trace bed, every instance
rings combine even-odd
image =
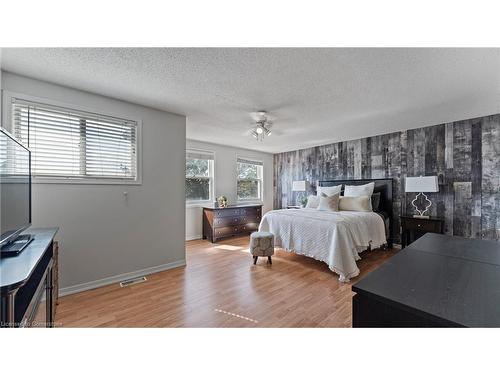
[[[338,273],[340,281],[346,282],[350,279],[359,275],[359,269],[355,262],[360,259],[359,253],[368,249],[375,249],[387,245],[392,246],[392,179],[365,179],[363,180],[343,180],[319,181],[318,186],[353,185],[363,185],[371,182],[375,183],[374,193],[380,192],[380,204],[377,212],[339,211],[335,212],[304,208],[305,209],[285,209],[269,211],[263,216],[258,230],[272,232],[275,237],[275,245],[288,251],[307,256],[325,262],[333,272]]]

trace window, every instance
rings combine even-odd
[[[263,170],[263,163],[259,161],[255,161],[246,159],[238,158],[237,161],[237,171],[238,175],[237,186],[237,194],[238,200],[262,200],[262,192]]]
[[[12,108],[12,126],[14,135],[32,150],[32,172],[34,177],[63,178],[78,180],[94,179],[109,180],[137,180],[137,122],[118,118],[17,99],[13,99]]]
[[[212,153],[200,151],[186,151],[186,186],[185,191],[186,201],[189,203],[208,201],[213,201],[213,196],[214,154]]]

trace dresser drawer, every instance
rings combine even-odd
[[[258,230],[259,224],[258,222],[253,222],[245,224],[244,224],[240,226],[240,232],[243,233],[248,233],[253,232]]]
[[[228,217],[218,217],[214,218],[214,227],[216,228],[230,226],[237,225],[243,222],[243,218],[242,218],[238,216],[230,216]]]
[[[441,233],[441,222],[437,221],[427,221],[429,220],[414,218],[416,219],[406,219],[405,223],[406,229],[409,229],[419,231],[432,232]]]
[[[220,237],[231,236],[229,235],[239,234],[240,232],[240,227],[238,226],[229,226],[225,227],[215,228],[215,237],[219,238]]]
[[[261,208],[259,207],[248,207],[246,208],[241,208],[240,211],[240,215],[247,216],[260,216],[261,214]]]
[[[255,223],[260,223],[261,219],[261,216],[250,216],[246,215],[248,216],[242,216],[240,222],[241,224],[252,223],[257,222]]]
[[[214,213],[214,217],[217,218],[227,217],[234,216],[238,216],[241,214],[240,209],[232,208],[228,208],[224,209],[220,209],[215,211]]]

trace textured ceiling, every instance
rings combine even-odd
[[[451,121],[500,112],[500,49],[399,49],[385,48],[279,49],[274,48],[232,49],[223,48],[205,49],[146,48],[56,49],[52,48],[16,49],[3,48],[2,53],[2,69],[8,71],[51,82],[186,115],[188,138],[270,152],[278,152]],[[262,142],[257,142],[247,134],[251,120],[248,112],[268,110],[275,119],[273,134]]]

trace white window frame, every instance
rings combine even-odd
[[[215,175],[215,171],[216,155],[215,151],[192,148],[186,148],[185,153],[186,157],[185,162],[186,165],[187,157],[187,152],[202,153],[209,154],[213,156],[213,160],[209,160],[209,200],[185,200],[186,207],[196,207],[210,205],[215,201],[215,182],[216,180]]]
[[[256,159],[251,157],[247,157],[243,155],[237,155],[235,168],[236,170],[236,198],[238,203],[263,203],[264,199],[264,170],[265,164],[263,160]],[[245,160],[257,162],[262,164],[262,175],[260,181],[260,193],[259,191],[260,198],[246,198],[240,199],[238,196],[238,180],[239,182],[238,173],[238,159],[245,159]]]
[[[86,107],[79,105],[24,94],[20,93],[3,90],[3,124],[6,129],[13,134],[12,123],[12,101],[16,99],[30,101],[38,103],[61,107],[78,111],[94,113],[105,116],[121,118],[136,122],[137,126],[136,133],[136,179],[121,179],[85,177],[54,177],[40,176],[32,175],[32,184],[69,184],[104,185],[142,185],[142,119],[132,117],[124,114],[110,113],[109,111]]]

